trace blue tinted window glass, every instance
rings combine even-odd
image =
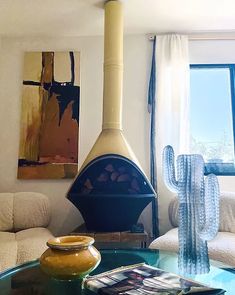
[[[205,65],[205,67],[191,67],[190,76],[190,108],[191,148],[190,146],[191,153],[198,153],[203,155],[205,162],[210,163],[222,163],[220,164],[230,163],[230,168],[234,166],[234,151],[233,128],[230,77],[230,67],[214,67]]]

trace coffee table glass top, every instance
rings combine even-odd
[[[0,274],[0,294],[3,295],[32,295],[60,295],[81,294],[81,289],[79,284],[76,280],[72,281],[60,281],[51,279],[40,270],[39,261],[32,261],[1,273]],[[96,274],[121,266],[143,262],[170,272],[178,273],[177,260],[177,255],[172,253],[162,251],[146,249],[132,249],[128,250],[122,249],[113,250],[106,249],[104,250],[100,250],[102,259],[100,265],[90,275]],[[223,265],[213,261],[211,261],[211,268],[210,273],[202,275],[184,275],[184,276],[198,281],[213,287],[221,288],[227,290],[226,295],[235,295],[235,269]]]

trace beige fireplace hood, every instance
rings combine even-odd
[[[123,135],[122,130],[122,103],[123,81],[123,16],[122,3],[115,0],[110,0],[105,3],[105,20],[104,43],[104,68],[103,97],[103,119],[102,130],[99,136],[80,169],[80,171],[88,165],[94,159],[103,155],[112,154],[123,156],[129,159],[139,166],[140,166],[135,156]]]

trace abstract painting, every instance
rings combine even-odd
[[[78,147],[79,125],[80,80],[80,56],[79,52],[26,52],[24,58],[22,101],[20,131],[20,140],[18,164],[18,179],[49,179],[72,178],[76,175],[78,167]]]

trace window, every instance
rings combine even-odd
[[[212,65],[205,64],[201,65],[190,65],[190,127],[191,131],[190,138],[190,152],[202,154],[206,163],[206,174],[210,173],[214,173],[218,175],[235,175],[234,156],[234,130],[235,118],[233,118],[233,109],[235,109],[235,98],[234,89],[235,83],[234,78],[235,68],[235,64],[226,64]]]

